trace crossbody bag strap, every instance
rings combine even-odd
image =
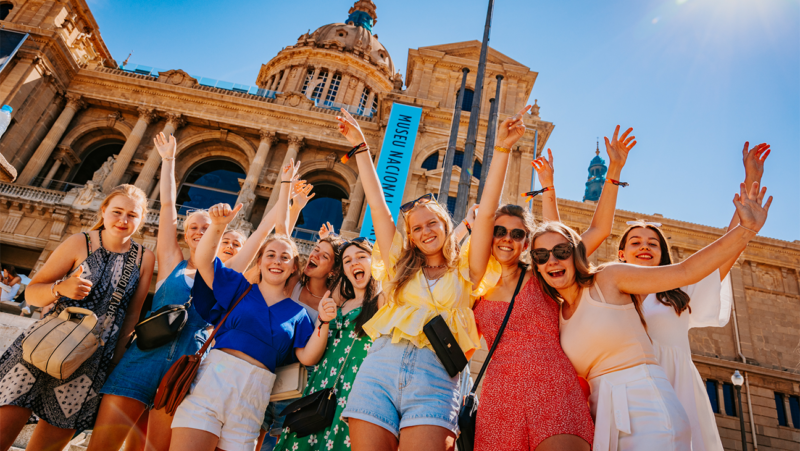
[[[243,298],[249,293],[253,285],[249,285],[227,312],[222,319],[214,329],[212,333],[208,338],[203,346],[197,351],[196,355],[200,356],[204,355],[207,349],[213,341],[216,334],[220,328],[224,323],[229,315]]]
[[[123,268],[121,277],[113,294],[111,302],[107,308],[106,315],[103,325],[103,331],[107,330],[116,317],[118,308],[121,304],[124,294],[130,281],[132,275],[137,269],[137,264],[138,256],[141,251],[141,245],[131,241],[131,250],[127,257]]]
[[[527,268],[523,266],[521,269],[521,273],[513,295],[508,308],[506,314],[500,327],[496,338],[484,362],[471,390],[471,394],[475,394],[482,378],[490,362],[492,356],[501,339],[503,333],[509,320],[514,304],[516,298],[521,288],[524,279],[527,272]]]

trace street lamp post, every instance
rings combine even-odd
[[[747,449],[745,427],[743,411],[742,409],[741,390],[742,384],[744,383],[744,379],[737,369],[733,375],[732,374],[731,380],[736,389],[738,406],[738,411],[740,420],[740,424],[742,445],[742,449],[746,451]]]

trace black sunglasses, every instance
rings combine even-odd
[[[414,200],[404,204],[400,208],[400,212],[404,213],[404,214],[408,212],[418,205],[418,204],[434,202],[435,200],[434,194],[428,193]]]
[[[368,238],[364,237],[358,237],[351,240],[346,240],[344,244],[357,243],[366,243],[371,246],[372,244]]]
[[[542,248],[538,248],[531,251],[531,254],[536,264],[543,265],[548,262],[550,253],[559,260],[567,260],[573,253],[573,246],[569,243],[563,243],[555,246],[550,250]]]
[[[495,225],[493,233],[494,237],[499,239],[503,238],[510,233],[510,238],[516,242],[520,242],[524,240],[527,235],[526,231],[519,229],[513,229],[509,231],[505,226]]]

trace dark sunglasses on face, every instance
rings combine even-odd
[[[404,204],[400,207],[400,211],[404,214],[411,210],[419,204],[434,202],[435,200],[434,194],[428,193],[413,201]]]
[[[358,237],[351,240],[347,240],[345,243],[345,244],[354,243],[362,243],[366,242],[367,244],[371,246],[371,243],[369,239],[365,237]]]
[[[531,254],[536,264],[543,265],[547,263],[551,252],[555,258],[559,260],[567,260],[573,253],[573,248],[572,244],[566,243],[555,245],[551,250],[540,248],[534,249]]]
[[[503,238],[510,233],[510,238],[516,242],[520,242],[524,240],[527,234],[524,230],[520,229],[513,229],[509,232],[507,228],[503,226],[498,225],[494,227],[494,237],[499,239]]]

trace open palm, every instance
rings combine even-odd
[[[734,202],[740,222],[743,227],[758,232],[766,221],[769,209],[773,199],[771,195],[767,200],[766,203],[762,203],[767,191],[766,187],[759,189],[759,182],[754,182],[748,190],[743,182],[740,186],[740,193],[736,194],[734,198]]]
[[[628,154],[632,148],[636,145],[635,136],[627,136],[634,130],[631,128],[627,129],[622,135],[618,137],[620,129],[618,124],[610,141],[608,137],[604,137],[606,148],[606,150],[610,160],[610,166],[614,165],[621,168],[625,165]]]
[[[362,131],[358,123],[352,115],[342,107],[341,111],[344,116],[337,116],[337,120],[339,120],[339,130],[353,147],[366,142]]]
[[[157,150],[162,159],[169,158],[174,158],[176,154],[176,147],[177,143],[175,137],[171,134],[168,140],[162,131],[154,139],[154,143]]]

